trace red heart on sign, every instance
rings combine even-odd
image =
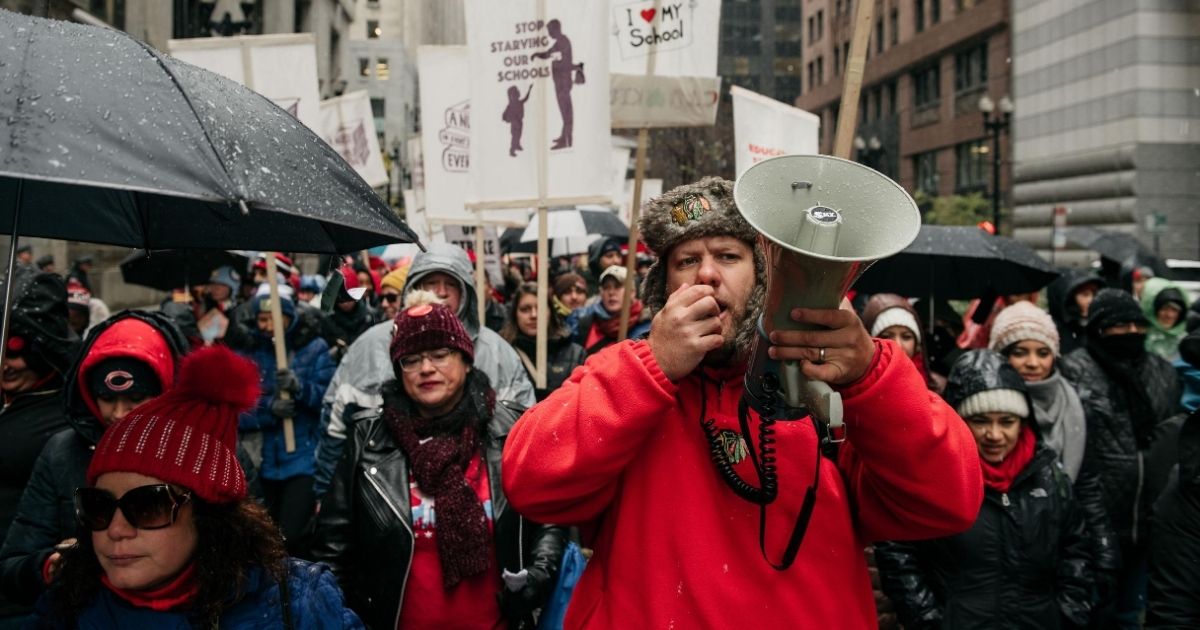
[[[641,10],[640,14],[644,21],[648,23],[652,21],[656,14],[656,9],[650,7],[650,9]]]

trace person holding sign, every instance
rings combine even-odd
[[[863,548],[874,540],[946,537],[968,529],[976,518],[983,492],[977,452],[971,433],[945,401],[928,391],[917,369],[894,342],[872,339],[851,309],[795,309],[791,318],[818,326],[820,330],[772,332],[771,358],[800,361],[805,374],[839,389],[843,398],[846,438],[835,453],[824,452],[810,422],[763,423],[755,411],[738,409],[765,294],[766,260],[755,244],[759,234],[739,215],[730,181],[707,178],[652,199],[640,224],[645,243],[661,257],[648,273],[642,296],[654,316],[647,340],[619,342],[593,356],[542,403],[527,411],[509,435],[503,462],[504,488],[513,508],[537,521],[579,525],[594,554],[577,586],[565,619],[565,628],[696,627],[794,628],[801,627],[876,628],[878,623]],[[743,499],[745,486],[764,486],[757,463],[770,464],[779,493],[769,505]]]
[[[530,55],[534,59],[552,59],[551,74],[555,88],[556,98],[562,121],[562,131],[559,137],[554,140],[551,149],[555,150],[572,147],[573,141],[574,115],[571,92],[575,82],[582,83],[583,63],[574,63],[571,41],[562,31],[561,22],[555,18],[546,23],[547,32],[554,41],[553,45],[547,50]]]

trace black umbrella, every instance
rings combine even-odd
[[[628,228],[620,218],[609,208],[601,206],[581,206],[575,207],[550,208],[547,213],[547,237],[550,242],[551,255],[561,255],[584,252],[592,238],[599,236],[611,236],[628,238]],[[510,252],[523,253],[536,253],[538,234],[538,221],[531,221],[526,228],[510,228],[501,237],[501,246]]]
[[[329,253],[354,251],[382,244],[418,239],[340,156],[300,122],[266,98],[216,74],[173,59],[119,31],[30,17],[0,10],[0,121],[0,230],[27,235],[155,249],[201,248],[277,250]]]
[[[1160,277],[1170,277],[1170,270],[1160,258],[1141,242],[1131,235],[1126,233],[1104,230],[1088,226],[1073,226],[1064,229],[1066,238],[1070,242],[1098,253],[1102,259],[1102,265],[1107,262],[1106,267],[1112,268],[1110,275],[1115,278],[1121,265],[1125,263],[1148,266]]]
[[[987,294],[1009,295],[1039,290],[1057,277],[1059,273],[1025,244],[1012,238],[991,235],[975,227],[961,227],[924,225],[913,243],[899,253],[874,264],[855,284],[856,290],[867,293],[891,292],[909,296],[933,296],[950,299],[968,299]]]
[[[120,264],[122,278],[127,283],[168,291],[178,288],[208,283],[213,270],[223,266],[231,266],[240,273],[245,271],[249,260],[247,256],[223,250],[158,250],[156,251],[137,251],[125,258]]]

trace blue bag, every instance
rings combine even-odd
[[[541,613],[537,626],[537,630],[562,630],[566,611],[576,585],[586,566],[586,560],[576,542],[569,542],[564,552],[559,574],[555,587]]]

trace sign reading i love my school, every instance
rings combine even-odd
[[[720,0],[660,0],[657,7],[654,0],[639,0],[623,2],[617,0],[610,6],[610,31],[614,39],[610,47],[610,71],[614,73],[645,75],[647,58],[652,51],[656,54],[654,74],[658,76],[716,77],[719,33]]]

